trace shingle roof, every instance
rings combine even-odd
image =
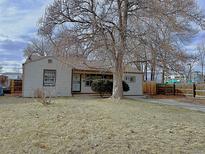
[[[98,71],[103,71],[112,72],[113,68],[109,65],[104,62],[98,61],[91,61],[79,59],[80,60],[76,60],[78,61],[76,62],[69,63],[67,64],[73,67],[73,69],[77,70],[81,70]],[[35,57],[30,57],[29,60],[28,58],[24,64],[29,63],[36,61],[37,61],[47,58],[53,58],[57,60],[61,60],[54,56],[43,56],[45,57],[39,56],[33,56]],[[136,67],[133,67],[129,65],[128,65],[126,66],[125,67],[125,72],[130,73],[128,72],[137,73],[143,73],[139,71],[138,70]]]

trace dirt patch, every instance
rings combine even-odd
[[[12,97],[0,97],[0,144],[1,150],[4,154],[11,153],[21,154],[24,153],[46,153],[50,154],[55,153],[128,153],[177,153],[205,153],[205,118],[204,113],[175,108],[170,106],[165,106],[126,99],[122,100],[117,103],[109,99],[71,98],[62,98],[56,99],[54,104],[45,106],[31,99],[27,99]]]

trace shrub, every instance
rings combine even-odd
[[[46,96],[46,91],[43,89],[38,88],[38,90],[37,88],[34,92],[34,96],[37,100],[39,102],[43,104],[43,105],[47,105],[51,104],[51,96],[50,92],[48,96]]]
[[[110,94],[112,93],[113,85],[113,81],[105,79],[96,79],[98,80],[93,80],[92,85],[91,83],[91,88],[94,92],[99,93],[102,98],[105,94]],[[129,92],[129,85],[124,81],[122,82],[123,86],[123,91],[127,92],[128,90]]]
[[[100,94],[101,98],[102,97],[106,94],[108,94],[112,93],[112,85],[113,85],[112,81],[108,80],[100,79],[98,80],[94,80],[91,85],[91,89],[95,92]]]
[[[126,92],[130,90],[129,85],[124,81],[122,82],[123,86],[123,91]]]

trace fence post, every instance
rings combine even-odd
[[[15,86],[14,80],[11,80],[10,82],[11,86],[10,84],[11,94],[15,93],[14,92],[14,84]]]
[[[176,86],[174,82],[173,87],[173,93],[175,97],[176,94]]]
[[[196,95],[196,84],[194,82],[193,87],[193,96],[195,99]]]

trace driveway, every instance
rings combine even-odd
[[[181,102],[171,99],[148,99],[140,97],[130,96],[129,97],[129,98],[142,101],[146,103],[150,103],[157,104],[167,105],[174,106],[178,108],[182,108],[192,110],[198,111],[205,112],[205,105],[193,104],[191,103]]]

